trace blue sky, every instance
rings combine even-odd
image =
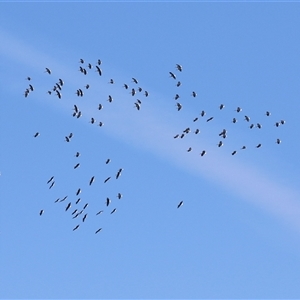
[[[300,238],[299,139],[300,47],[298,30],[300,3],[244,3],[240,2],[188,3],[104,3],[5,3],[0,3],[0,77],[1,150],[0,161],[0,215],[1,261],[0,298],[295,298],[299,298]],[[47,93],[59,79],[63,79],[62,98]],[[87,202],[88,206],[78,218],[72,219],[73,209],[81,209]],[[72,118],[74,103],[82,112],[82,118]],[[172,138],[188,127],[192,130],[183,138]],[[94,68],[100,58],[103,76],[98,75]],[[143,92],[131,97],[130,90],[141,86]],[[24,92],[30,83],[35,89],[25,99]],[[50,190],[47,181],[54,175],[55,185]],[[229,132],[224,140],[218,135],[224,128]],[[79,65],[89,70],[87,76],[79,72]],[[80,87],[84,92],[84,97],[77,97],[76,92]],[[262,128],[249,128],[250,123],[260,123]],[[68,144],[64,138],[72,132],[74,136]],[[135,108],[137,98],[142,102],[140,111]],[[274,123],[284,119],[286,123],[277,128]],[[114,178],[120,168],[124,169],[119,179]],[[175,69],[177,63],[183,66],[182,73]],[[111,198],[111,204],[106,208],[106,197]],[[177,75],[176,81],[170,77],[169,71]],[[46,66],[52,70],[51,76],[45,72]],[[109,94],[114,98],[111,104],[107,101]],[[181,103],[182,109],[177,111],[176,102]],[[79,187],[82,191],[80,197],[75,195]],[[86,212],[88,217],[84,223],[81,219]],[[207,153],[203,158],[199,155],[204,149]],[[131,81],[133,77],[138,79],[138,85]],[[92,117],[96,119],[96,124],[89,123]],[[92,175],[96,182],[89,186]],[[66,201],[53,203],[66,196]],[[199,116],[203,109],[207,114],[203,117]],[[90,71],[87,66],[88,62],[94,66]],[[129,91],[123,87],[124,83],[129,84]],[[221,139],[225,146],[216,146]],[[176,209],[180,200],[185,204]],[[197,97],[191,97],[192,91],[196,91]],[[71,209],[64,211],[70,201]],[[243,110],[239,113],[235,111],[238,106]],[[250,119],[249,123],[244,120],[246,114]],[[117,193],[124,195],[119,201]],[[149,97],[142,94],[147,89]],[[282,144],[275,144],[278,137]],[[74,157],[78,150],[81,157]],[[178,80],[183,84],[176,88]],[[233,116],[239,121],[232,123]],[[103,110],[97,109],[101,102]]]

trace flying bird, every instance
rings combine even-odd
[[[116,208],[114,208],[111,212],[110,214],[113,214],[116,210]]]
[[[182,66],[178,64],[176,64],[176,67],[178,71],[182,72]]]
[[[97,68],[96,72],[98,72],[99,76],[102,76],[102,70],[98,67],[100,66],[96,66],[96,70]]]
[[[263,145],[259,144],[255,147],[258,148],[259,148]]]
[[[130,87],[126,84],[125,84],[122,86],[126,89],[128,89]]]
[[[83,208],[84,211],[87,207],[89,205],[87,204],[89,203],[86,203]]]
[[[41,134],[38,132],[36,132],[34,136],[35,138],[39,136]]]
[[[170,77],[173,77],[171,78],[176,79],[176,77],[174,73],[170,72],[169,71]]]
[[[121,199],[122,198],[122,194],[120,193],[117,194],[118,199]]]
[[[98,110],[100,110],[104,107],[102,106],[104,105],[100,104],[99,103]]]
[[[39,214],[41,216],[44,212],[44,210],[41,210]]]
[[[177,87],[181,86],[181,82],[179,80],[176,85]]]
[[[52,176],[47,182],[48,185],[54,178],[54,176]]]
[[[272,114],[268,111],[266,111],[266,116],[270,116]]]
[[[148,97],[149,95],[148,91],[145,91],[144,93],[145,97]]]
[[[80,225],[78,225],[74,227],[73,230],[74,231],[78,229]]]
[[[195,134],[197,134],[201,131],[198,129],[197,129],[195,130]]]
[[[56,181],[53,181],[50,186],[49,189],[50,189],[54,186],[55,182]]]
[[[109,177],[105,179],[104,183],[105,183],[112,177]]]
[[[239,112],[243,111],[242,110],[242,108],[238,107],[237,107],[236,111]]]
[[[76,152],[75,156],[78,157],[80,156],[80,153],[78,152]]]
[[[205,116],[206,112],[205,114],[205,111],[202,111],[201,113],[201,117]]]
[[[123,170],[124,169],[120,168],[116,175],[116,179],[118,179],[120,177],[121,173]]]
[[[211,119],[212,121],[214,117],[209,117],[211,118],[207,119],[207,122],[211,121]]]
[[[200,155],[203,156],[207,153],[205,152],[207,151],[203,150]]]
[[[250,120],[251,119],[247,116],[245,116],[245,119],[248,123]]]
[[[191,152],[192,150],[192,148],[190,146],[187,150],[187,152]]]
[[[233,150],[232,155],[234,155],[238,152],[236,151],[234,151]]]
[[[179,201],[181,202],[177,205],[177,208],[179,208],[183,205],[183,201]]]
[[[66,212],[71,206],[71,202],[69,202],[65,209]]]
[[[101,210],[97,213],[95,214],[98,215],[104,212],[102,211],[104,210]]]
[[[49,74],[51,74],[51,70],[48,68],[44,68],[46,69],[45,73],[46,72]]]
[[[86,213],[83,218],[82,221],[84,222],[87,216],[87,213]]]
[[[77,197],[81,192],[81,189],[79,188],[76,193]]]
[[[136,84],[138,84],[138,83],[137,79],[133,78],[132,77],[132,81]]]
[[[107,102],[108,101],[111,103],[113,100],[112,96],[110,95],[109,94]]]
[[[277,137],[276,143],[279,144],[281,143],[281,140],[278,138]]]
[[[78,168],[80,165],[80,163],[77,163],[74,167],[74,169]]]
[[[107,164],[112,160],[108,159],[106,160],[106,164]]]
[[[226,106],[223,104],[221,104],[219,107],[220,111],[221,110]]]
[[[176,106],[177,106],[177,110],[180,111],[182,109],[182,105],[179,103],[177,103]]]
[[[94,181],[94,176],[92,176],[92,178],[90,180],[89,185],[91,185]]]
[[[193,97],[196,97],[197,95],[195,91],[193,91],[192,94]]]
[[[107,196],[106,201],[106,206],[110,206],[108,205],[112,202],[111,201]]]
[[[102,230],[102,228],[100,228],[94,233],[96,234]]]

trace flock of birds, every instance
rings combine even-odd
[[[65,211],[69,213],[72,219],[82,219],[73,229],[73,231],[79,229],[82,224],[85,223],[89,214],[87,210],[89,203],[87,202],[80,206],[81,199],[80,196],[82,190],[79,188],[74,192],[76,200],[70,201],[66,201],[70,197],[66,196],[56,199],[53,203],[60,203],[66,200]],[[85,66],[85,61],[80,58],[79,72],[85,75],[94,68],[98,75],[102,77],[103,73],[101,67],[102,63],[99,58],[94,66],[89,63]],[[129,91],[132,97],[141,94],[145,97],[149,97],[149,92],[138,86],[138,80],[133,77],[131,82],[135,85],[130,88],[128,84],[124,83],[123,88]],[[60,77],[54,84],[52,88],[46,92],[50,95],[55,95],[61,100],[63,96],[64,81]],[[199,127],[194,130],[190,126],[186,128],[181,132],[172,137],[175,139],[182,139],[192,132],[197,135],[201,133]],[[169,73],[171,79],[176,80],[176,88],[181,87],[181,81],[177,80],[178,75],[177,72],[181,73],[183,70],[182,65],[176,64],[176,70]],[[218,135],[220,140],[216,145],[220,148],[224,145],[224,141],[227,137],[228,129],[221,129]],[[249,116],[244,115],[243,120],[249,123],[249,129],[257,128],[262,129],[261,123],[251,123]],[[73,104],[72,111],[72,116],[77,119],[81,117],[82,113],[77,104]],[[31,77],[25,78],[30,82],[24,93],[26,98],[35,90],[31,82]],[[86,84],[83,88],[78,88],[75,93],[79,97],[83,97],[86,90],[90,89],[90,84]],[[55,185],[55,176],[50,176],[47,182],[49,189],[53,189]],[[183,106],[178,100],[180,96],[176,91],[175,98],[177,111],[181,111]],[[142,104],[141,99],[135,99],[133,107],[140,111]],[[206,113],[203,109],[199,115],[192,120],[193,124],[201,118],[205,119]],[[105,124],[101,121],[97,123],[95,117],[91,117],[89,123],[96,124],[101,127]],[[119,179],[124,169],[119,167],[115,174],[115,180]],[[73,132],[64,137],[66,142],[70,143],[73,137]],[[110,198],[106,197],[105,205],[108,209],[112,202]],[[275,122],[275,126],[278,127],[285,124],[284,120]],[[112,174],[104,179],[103,184],[105,184],[113,178]],[[90,187],[95,181],[95,176],[93,175],[88,182]],[[238,115],[242,113],[242,107],[237,107],[235,111]],[[93,213],[97,216],[103,213],[104,208]],[[51,76],[52,72],[49,68],[45,68],[45,73]],[[113,100],[113,97],[109,94],[107,100],[110,104]],[[80,167],[80,161],[74,165],[74,171]],[[116,196],[119,200],[123,196],[120,192],[116,192]],[[103,110],[103,103],[98,103],[98,110]],[[203,157],[207,153],[206,150],[202,150],[199,155]],[[197,98],[197,93],[193,90],[190,96]],[[205,122],[210,122],[215,118],[211,115]],[[235,124],[238,121],[236,116],[230,121]],[[99,233],[103,227],[99,227],[95,230],[95,234]],[[39,131],[32,136],[35,138],[41,136]],[[109,214],[114,214],[118,208],[114,207]],[[177,206],[178,209],[183,205],[184,201],[180,201]],[[223,110],[226,106],[220,103],[219,110]],[[111,78],[108,83],[112,85],[116,82]],[[231,155],[236,155],[238,151],[236,149],[231,152]],[[81,154],[77,151],[74,157],[79,158]],[[266,117],[270,117],[271,113],[268,111],[265,113]],[[44,209],[41,209],[39,213],[41,217],[44,213]],[[106,158],[105,165],[109,164],[111,160]],[[281,141],[278,137],[275,142],[280,145]],[[263,143],[258,143],[255,148],[260,148]],[[191,152],[193,148],[189,147],[186,152]],[[244,145],[240,149],[244,150],[248,147]]]
[[[192,133],[191,126],[186,128],[181,132],[176,134],[173,138],[176,139],[180,139],[185,138],[187,134]],[[224,144],[223,140],[227,138],[228,131],[227,129],[223,129],[219,132],[218,136],[223,139],[216,144],[220,149]],[[250,124],[249,127],[251,129],[255,128],[262,129],[261,123],[257,123],[255,124],[250,122],[250,117],[244,114],[244,121],[250,123]],[[176,73],[170,71],[169,74],[171,79],[177,80],[176,87],[181,87],[181,81],[178,81]],[[176,107],[179,112],[182,109],[183,105],[177,101],[181,97],[177,92],[174,98],[177,102],[176,103]],[[203,109],[199,115],[192,120],[194,123],[198,121],[200,116],[202,118],[206,117],[206,113]],[[275,128],[285,124],[285,120],[282,119],[274,123]],[[182,72],[183,69],[181,65],[176,64],[176,71]],[[240,115],[242,111],[242,107],[237,107],[235,111]],[[215,117],[211,116],[206,119],[206,123],[212,121]],[[231,121],[234,124],[238,122],[237,117],[233,117]],[[267,117],[271,117],[271,112],[266,110],[265,115]],[[203,156],[208,152],[205,150],[200,151],[200,156]],[[223,110],[225,107],[224,103],[219,105],[219,110]],[[194,91],[192,91],[191,96],[195,98],[197,97],[197,93]],[[235,148],[231,153],[231,155],[236,155],[238,151]],[[275,144],[280,144],[281,142],[280,138],[276,138]],[[200,129],[196,128],[194,132],[196,135],[200,133]],[[244,151],[247,147],[246,145],[242,145],[240,149]],[[262,143],[258,143],[255,147],[258,148],[262,147]],[[194,149],[190,146],[187,150],[187,152],[190,152]]]

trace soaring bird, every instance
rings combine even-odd
[[[179,94],[176,94],[174,98],[176,100],[180,98]]]
[[[232,155],[234,155],[238,152],[236,151],[234,151],[233,150]]]
[[[90,69],[92,69],[92,66],[89,62],[88,67]]]
[[[117,173],[116,175],[116,179],[118,179],[121,174],[121,173],[123,170],[124,169],[120,168]]]
[[[84,222],[87,216],[87,213],[86,213],[83,218],[82,221]]]
[[[77,163],[74,167],[74,169],[78,168],[80,165],[80,163]]]
[[[44,212],[44,210],[41,210],[39,214],[41,216]]]
[[[237,107],[236,111],[239,112],[243,111],[242,110],[242,108],[238,107]]]
[[[174,139],[178,138],[179,136],[179,134],[176,134],[174,137]]]
[[[211,119],[212,121],[214,117],[209,117],[211,118],[207,119],[207,122],[211,121]]]
[[[62,86],[64,85],[64,81],[61,79],[59,79],[59,83],[61,87]]]
[[[190,132],[190,128],[188,127],[184,130],[183,131],[183,132],[188,134]]]
[[[79,188],[76,193],[77,197],[81,192],[81,189]]]
[[[109,94],[107,102],[108,101],[111,103],[113,100],[112,96],[110,95]]]
[[[275,125],[277,127],[279,127],[281,123],[280,122],[276,122]]]
[[[138,84],[138,83],[137,79],[133,78],[132,77],[132,81],[136,84]]]
[[[176,64],[176,67],[178,71],[182,72],[182,66],[178,64]]]
[[[66,141],[69,142],[70,142],[70,140],[68,136],[65,136]]]
[[[79,111],[77,105],[74,105],[73,111],[74,109],[75,113],[79,113],[77,112]]]
[[[81,200],[81,198],[78,198],[76,202],[77,205]]]
[[[182,105],[180,103],[176,103],[177,109],[179,112],[182,108]]]
[[[89,205],[87,204],[89,203],[86,203],[83,208],[84,211],[87,207]]]
[[[187,150],[187,152],[191,152],[192,150],[192,148],[190,146]]]
[[[104,210],[101,210],[97,213],[95,214],[98,215],[104,212],[102,211]]]
[[[131,93],[132,96],[134,96],[136,92],[134,88],[132,88]]]
[[[260,123],[257,123],[257,128],[261,129],[262,127]]]
[[[116,210],[116,208],[114,208],[111,212],[110,214],[113,214]]]
[[[174,73],[170,72],[169,71],[170,77],[173,77],[171,78],[176,79],[176,77]]]
[[[220,111],[221,110],[226,106],[223,104],[221,104],[219,107]]]
[[[134,103],[136,108],[138,109],[136,110],[140,110],[140,104],[136,102]]]
[[[30,84],[29,83],[29,87],[31,91],[34,91],[34,89],[32,85]]]
[[[34,136],[35,138],[39,136],[41,134],[38,132],[36,132]]]
[[[237,122],[237,119],[235,118],[233,118],[232,122],[235,123]]]
[[[104,183],[105,183],[112,177],[109,177],[105,179]]]
[[[196,97],[197,95],[195,91],[193,91],[192,94],[193,97]]]
[[[242,148],[242,150],[246,149],[246,146],[242,146],[241,150]]]
[[[145,91],[144,93],[145,97],[148,97],[149,95],[148,91]]]
[[[112,84],[114,84],[114,80],[112,79],[110,79],[109,83]]]
[[[276,143],[279,144],[281,143],[281,140],[278,138],[277,137]]]
[[[79,62],[83,64],[84,62],[83,58],[82,60],[81,58]]]
[[[112,160],[108,159],[106,160],[106,164],[107,164]]]
[[[80,118],[82,116],[82,112],[80,110],[77,115],[77,118]]]
[[[69,202],[65,209],[66,212],[71,206],[71,202]]]
[[[281,120],[280,122],[283,126],[285,124],[285,120]]]
[[[45,73],[46,72],[49,74],[51,74],[51,70],[48,68],[44,68],[46,69]]]
[[[31,80],[31,77],[29,77],[25,78],[29,81]]]
[[[255,147],[258,148],[259,148],[263,145],[259,144]]]
[[[254,126],[254,124],[251,124],[249,127],[251,130]]]
[[[100,65],[101,65],[102,61],[99,59],[98,58],[97,64]]]
[[[72,213],[73,216],[78,210],[76,208]]]
[[[100,76],[102,75],[102,71],[99,66],[96,66],[96,70],[97,68],[96,73],[97,71]]]
[[[179,201],[181,202],[177,205],[177,208],[179,208],[183,205],[183,201]]]
[[[219,147],[223,146],[223,142],[221,141],[216,145]]]
[[[122,198],[122,194],[120,193],[117,194],[118,199],[121,199]]]
[[[92,176],[92,178],[90,180],[89,185],[91,185],[94,181],[94,176]]]
[[[101,104],[98,105],[98,110],[101,110],[103,107],[103,105]]]
[[[183,132],[180,137],[181,138],[183,138],[185,135]]]
[[[104,123],[100,121],[99,124],[100,128],[101,127],[105,124]]]
[[[201,112],[201,117],[205,116],[205,114],[206,114],[204,110]]]
[[[106,206],[110,206],[108,205],[112,202],[111,201],[107,196],[106,201]]]
[[[195,130],[195,134],[197,134],[201,131],[198,129],[197,129]]]
[[[56,91],[56,95],[57,95],[60,100],[62,96],[62,95],[57,89]]]
[[[177,87],[181,86],[181,82],[179,80],[176,85]]]
[[[125,84],[122,86],[126,89],[128,89],[130,87],[126,84]]]
[[[54,176],[52,176],[47,182],[48,185],[54,178]]]
[[[205,152],[207,151],[203,150],[200,155],[203,156],[207,153]]]
[[[50,189],[54,186],[55,182],[56,181],[52,181],[52,182],[49,188]]]
[[[85,88],[88,89],[89,89],[90,85],[88,84],[86,84]]]
[[[227,131],[226,129],[223,129],[221,133],[220,132],[219,136],[223,136],[226,135]]]
[[[74,227],[73,230],[74,231],[78,229],[80,225],[78,225]]]
[[[102,230],[102,228],[100,228],[94,233],[96,234]]]
[[[272,114],[268,111],[266,111],[266,116],[270,116]]]
[[[250,120],[251,119],[247,116],[245,116],[245,119],[248,123]]]
[[[93,124],[94,124],[96,120],[92,117],[90,123]]]
[[[65,201],[68,197],[69,196],[65,196],[64,198],[59,201],[61,202]]]

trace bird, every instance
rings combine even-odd
[[[232,122],[235,123],[237,122],[237,119],[235,118],[233,118]]]
[[[211,119],[212,121],[214,117],[209,117],[211,118],[207,119],[207,122],[211,121]]]
[[[114,208],[111,212],[110,214],[113,214],[116,210],[116,208]]]
[[[106,164],[107,164],[112,160],[108,159],[106,160]]]
[[[102,71],[99,66],[96,66],[96,70],[97,68],[96,72],[98,72],[99,76],[102,76]]]
[[[110,95],[109,94],[107,102],[108,101],[111,103],[113,100],[112,96]]]
[[[104,210],[100,210],[100,211],[95,214],[98,215],[104,212],[102,211]]]
[[[176,79],[176,77],[174,73],[170,72],[169,71],[170,77],[173,77],[171,78]]]
[[[181,134],[180,138],[182,138],[186,135],[184,134],[185,133]]]
[[[221,141],[216,145],[219,147],[223,146],[223,142]]]
[[[87,204],[89,203],[86,203],[83,208],[84,211],[87,207],[89,205]]]
[[[25,78],[29,81],[31,80],[31,77],[29,77]]]
[[[265,114],[267,115],[265,116],[270,116],[272,114],[268,111],[267,110]]]
[[[90,69],[92,69],[92,66],[89,62],[88,67]]]
[[[104,123],[100,121],[99,124],[100,128],[101,127],[105,124]]]
[[[262,127],[260,123],[257,123],[257,128],[261,129]]]
[[[239,112],[243,111],[242,110],[242,108],[238,107],[237,107],[236,111]]]
[[[182,105],[179,103],[177,103],[176,106],[177,106],[177,110],[180,111],[182,109]]]
[[[101,65],[102,61],[99,59],[98,58],[97,64],[100,65]]]
[[[174,137],[174,139],[178,138],[179,136],[179,134],[176,134]]]
[[[96,230],[95,234],[96,234],[102,230],[102,228],[98,228],[100,229]]]
[[[136,108],[138,109],[136,110],[140,110],[140,104],[136,102],[134,103]]]
[[[80,118],[82,116],[82,112],[80,110],[77,115],[77,118]]]
[[[149,95],[148,91],[145,91],[144,93],[145,97],[148,97]]]
[[[122,194],[120,193],[117,194],[118,199],[121,199],[122,198]]]
[[[79,188],[76,193],[77,197],[81,192],[81,189]]]
[[[81,58],[79,62],[83,64],[84,62],[83,58],[82,60]]]
[[[56,181],[53,181],[50,186],[49,189],[50,189],[54,186],[55,182]]]
[[[223,104],[221,104],[219,107],[220,111],[221,110],[226,106]]]
[[[123,170],[124,169],[120,168],[117,173],[116,175],[116,179],[118,179],[120,177],[121,173]]]
[[[259,148],[263,145],[259,144],[255,147],[258,148]]]
[[[44,212],[44,210],[40,210],[39,216],[40,215],[41,216]]]
[[[203,150],[200,155],[203,156],[207,153],[205,152],[207,151]]]
[[[98,110],[101,110],[103,107],[103,105],[101,104],[98,105]]]
[[[177,204],[177,208],[179,208],[183,205],[183,201],[180,201],[178,205]]]
[[[198,120],[198,117],[197,117],[192,121],[195,122]]]
[[[47,182],[48,185],[54,178],[54,176],[52,176]]]
[[[84,87],[87,89],[89,89],[90,85],[88,84]]]
[[[48,68],[44,68],[46,69],[45,73],[46,72],[49,74],[51,74],[51,70]]]
[[[74,167],[74,169],[78,168],[80,165],[80,163],[77,163]]]
[[[254,124],[251,124],[249,127],[251,130],[254,126]]]
[[[196,97],[197,95],[195,91],[193,91],[192,94],[193,97]]]
[[[93,124],[94,124],[96,120],[92,117],[90,123]]]
[[[277,137],[276,143],[279,144],[281,143],[281,140],[278,138]]]
[[[72,213],[73,216],[78,210],[76,208]]]
[[[177,87],[181,86],[181,82],[179,80],[176,85]]]
[[[35,138],[39,136],[41,134],[38,132],[36,132],[34,136]]]
[[[69,202],[65,209],[66,212],[71,206],[71,202]]]
[[[201,131],[198,129],[197,129],[195,130],[195,134],[197,134]]]
[[[75,113],[79,113],[77,112],[79,111],[77,105],[74,105],[73,111],[74,109]]]
[[[68,136],[65,136],[66,142],[70,142],[70,140]]]
[[[31,91],[34,91],[34,89],[32,85],[30,84],[29,83],[29,87]]]
[[[179,94],[176,94],[174,98],[176,100],[180,98]]]
[[[132,81],[136,84],[138,84],[138,83],[137,79],[133,78],[132,77]]]
[[[78,157],[80,156],[80,153],[78,152],[76,152],[75,156]]]
[[[110,206],[108,205],[112,202],[111,201],[107,196],[106,201],[106,206]]]
[[[277,127],[279,127],[281,123],[280,122],[276,122],[275,125]]]
[[[112,84],[114,84],[114,80],[112,79],[110,79],[109,83]]]
[[[122,86],[126,89],[128,89],[130,87],[126,84],[125,84]]]
[[[183,132],[188,134],[190,132],[190,128],[188,127],[184,130],[183,131]]]
[[[112,177],[109,177],[105,179],[104,182],[105,183]]]
[[[73,230],[74,231],[78,229],[80,225],[78,225],[74,227]]]
[[[187,150],[187,152],[191,152],[192,150],[192,148],[190,146]]]
[[[92,176],[92,178],[90,180],[89,185],[91,185],[94,181],[94,176]]]
[[[242,148],[242,150],[246,149],[246,146],[242,146],[241,150]]]
[[[56,91],[56,95],[57,95],[60,100],[62,96],[62,95],[57,89]]]
[[[245,116],[245,119],[248,123],[250,120],[251,119],[247,116]]]
[[[205,116],[205,114],[206,114],[204,110],[201,112],[201,117]]]
[[[285,120],[281,120],[280,122],[283,126],[285,124]]]
[[[233,150],[232,155],[234,155],[238,152],[236,151],[234,151]]]
[[[218,135],[220,136],[224,135],[222,136],[226,135],[227,131],[226,129],[223,129],[221,133]]]
[[[59,83],[62,87],[64,84],[64,83],[62,79],[59,79]]]
[[[182,66],[178,64],[176,64],[176,67],[178,71],[182,72]]]
[[[84,222],[87,216],[87,214],[85,214],[82,220]]]
[[[132,96],[134,96],[136,92],[134,88],[132,88],[131,93]]]
[[[78,198],[76,202],[77,205],[81,200],[81,198]]]
[[[61,202],[65,201],[68,197],[69,196],[65,196],[64,198],[59,201]]]

